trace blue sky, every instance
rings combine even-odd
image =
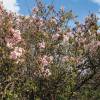
[[[54,5],[57,10],[62,6],[64,6],[66,10],[71,10],[73,11],[75,15],[77,15],[79,20],[81,21],[83,20],[85,16],[89,14],[90,11],[91,13],[94,12],[96,13],[100,11],[100,0],[54,0],[54,4]],[[36,0],[0,0],[1,1],[3,1],[4,2],[6,7],[11,10],[17,10],[15,11],[21,14],[28,15],[33,7],[35,6],[35,5],[34,1]],[[51,4],[51,3],[53,0],[42,0],[46,3],[44,4]],[[100,14],[97,15],[100,16]]]
[[[83,20],[84,17],[90,13],[88,12],[96,12],[97,13],[99,11],[100,7],[100,0],[54,0],[54,4],[56,9],[58,9],[62,6],[64,6],[66,10],[72,10],[73,11],[75,15],[77,15],[79,20]],[[18,3],[20,7],[20,13],[25,14],[25,15],[29,14],[33,6],[34,8],[35,4],[33,1],[35,0],[17,0]],[[50,4],[53,0],[45,0],[43,1],[47,4]]]

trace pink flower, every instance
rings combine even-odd
[[[17,58],[18,57],[16,52],[14,51],[12,51],[10,55],[10,59],[16,60]]]
[[[64,56],[63,58],[62,56],[62,62],[65,62],[69,60],[69,57],[68,56]]]
[[[9,48],[13,48],[13,46],[22,41],[21,34],[19,30],[15,30],[11,28],[10,31],[10,32],[14,32],[12,34],[12,36],[5,37],[5,41],[6,41],[8,49]]]
[[[40,49],[44,49],[46,44],[45,43],[44,41],[38,44]]]
[[[48,56],[44,55],[42,59],[41,60],[41,61],[43,65],[43,66],[47,66],[49,63],[47,60]]]
[[[73,32],[70,31],[70,32],[65,33],[68,35],[68,36],[73,38],[74,37]]]
[[[18,30],[16,30],[13,35],[13,40],[17,41],[15,42],[18,43],[22,40],[20,31]]]
[[[60,34],[53,34],[52,37],[53,40],[58,40],[58,39],[60,36]]]
[[[97,46],[100,46],[100,41],[97,41]]]
[[[8,30],[12,33],[14,33],[16,31],[12,28],[11,28]]]
[[[48,66],[51,62],[52,64],[53,58],[53,56],[47,57],[49,56],[45,55],[41,58],[40,59],[40,60],[43,66]]]
[[[16,59],[21,57],[24,51],[25,53],[25,51],[23,48],[19,47],[15,47],[14,52],[13,50],[10,54],[10,59],[16,60]]]
[[[13,38],[7,37],[5,37],[6,44],[8,48],[13,48],[14,43],[12,39]]]
[[[13,44],[9,42],[7,42],[7,47],[9,48],[13,48]]]

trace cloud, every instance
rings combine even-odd
[[[99,6],[100,4],[100,0],[90,0],[93,2],[98,4]]]
[[[17,0],[0,0],[2,3],[3,1],[4,8],[8,10],[9,11],[10,11],[14,12],[19,13],[20,7],[18,5]]]

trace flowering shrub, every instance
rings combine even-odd
[[[37,7],[33,8],[32,15],[30,16],[21,16],[10,12],[6,12],[0,4],[0,99],[3,100],[14,100],[12,99],[21,100],[70,100],[74,98],[79,99],[91,99],[92,96],[88,97],[89,93],[86,96],[85,91],[87,82],[90,82],[89,86],[91,86],[91,81],[95,82],[94,80],[99,76],[98,71],[99,73],[100,61],[100,38],[99,27],[97,24],[97,17],[93,14],[89,15],[82,24],[77,22],[75,28],[71,28],[67,26],[68,21],[75,18],[71,11],[67,12],[62,8],[57,13],[52,5],[47,7],[43,5],[41,1],[37,1]],[[81,93],[85,95],[82,97]]]

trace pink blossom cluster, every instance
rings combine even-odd
[[[63,63],[71,61],[72,62],[74,62],[78,59],[74,59],[76,58],[71,56],[71,57],[68,55],[66,55],[62,57],[62,61]]]
[[[44,77],[48,77],[52,74],[51,73],[49,66],[52,62],[53,64],[53,56],[42,55],[44,56],[40,57],[39,56],[39,61],[42,66],[40,68],[39,74],[40,73],[39,75]]]
[[[45,55],[44,56],[40,58],[40,61],[43,66],[48,66],[51,62],[52,64],[53,58],[53,56],[49,56]]]
[[[69,56],[63,56],[62,58],[62,62],[66,62],[69,61]]]
[[[43,41],[44,42],[40,42],[38,45],[40,49],[44,49],[46,45],[47,44]]]
[[[60,36],[60,34],[56,33],[57,34],[53,34],[52,37],[53,40],[58,40],[58,39]]]
[[[6,45],[8,48],[12,50],[10,53],[10,59],[15,60],[17,64],[19,61],[22,61],[22,59],[20,59],[25,51],[22,47],[15,46],[19,44],[17,43],[19,43],[23,40],[22,39],[21,35],[20,30],[16,30],[12,28],[9,29],[10,34],[5,37]]]
[[[10,58],[14,60],[19,59],[22,55],[24,51],[25,53],[25,50],[23,48],[19,47],[15,47],[14,49],[15,50],[10,53]]]
[[[9,30],[11,35],[9,35],[6,37],[5,38],[6,44],[7,42],[7,47],[9,48],[13,48],[14,46],[22,41],[21,34],[19,30],[15,30],[12,28],[10,29]]]

